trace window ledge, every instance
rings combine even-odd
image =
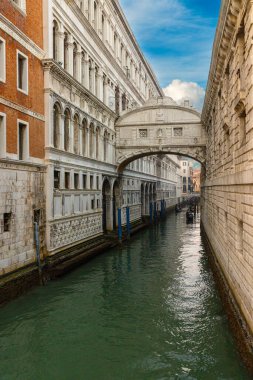
[[[17,88],[17,90],[25,95],[29,96],[27,95],[29,94],[28,90],[26,91],[27,90],[23,90],[19,88]]]
[[[14,7],[16,9],[25,17],[27,16],[26,9],[21,7],[13,1],[11,0],[11,3]]]

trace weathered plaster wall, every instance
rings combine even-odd
[[[36,258],[36,252],[34,236],[34,210],[40,210],[40,225],[39,229],[40,233],[41,255],[43,258],[44,250],[45,214],[45,191],[44,187],[45,173],[43,168],[37,168],[23,164],[11,164],[0,162],[0,214],[11,213],[10,227],[9,231],[4,231],[4,219],[1,217],[0,232],[0,276],[35,262]]]

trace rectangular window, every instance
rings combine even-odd
[[[96,186],[97,184],[97,190],[99,190],[99,177],[96,177],[97,182]]]
[[[85,173],[83,176],[83,189],[86,189],[87,187],[87,176]]]
[[[94,179],[92,175],[90,177],[90,189],[93,189],[93,179]]]
[[[10,231],[11,223],[11,213],[4,213],[4,232],[6,232]]]
[[[18,121],[18,159],[21,160],[27,160],[29,157],[29,141],[28,124],[24,122]]]
[[[59,189],[60,187],[60,171],[56,170],[54,170],[54,189]]]
[[[95,201],[93,198],[91,201],[91,209],[94,210],[95,206]]]
[[[28,57],[22,53],[18,51],[17,54],[17,86],[18,90],[26,94],[28,94]]]
[[[139,137],[142,138],[147,138],[148,137],[148,133],[147,129],[139,129]]]
[[[6,157],[6,115],[1,113],[0,114],[0,158],[2,158]]]
[[[69,172],[65,172],[65,188],[68,189],[70,188],[70,173]]]
[[[79,188],[79,174],[78,173],[74,173],[74,188],[77,189]]]
[[[34,223],[37,223],[39,226],[41,215],[41,210],[39,209],[35,209],[34,212]]]
[[[183,135],[183,128],[173,128],[174,136],[177,137],[182,137]]]
[[[24,12],[26,11],[26,0],[11,0],[13,4],[17,6],[19,8]]]
[[[0,37],[0,82],[5,82],[6,80],[6,47],[5,40]]]

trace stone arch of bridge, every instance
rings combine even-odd
[[[147,156],[153,155],[170,154],[189,157],[199,162],[205,167],[207,135],[206,130],[201,121],[201,117],[199,113],[187,104],[180,106],[170,98],[166,97],[161,97],[148,100],[143,106],[123,114],[118,120],[115,127],[116,133],[116,153],[118,172],[121,173],[128,164],[137,159]]]

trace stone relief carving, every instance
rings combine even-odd
[[[163,110],[159,109],[161,110],[157,110],[156,115],[156,121],[165,121],[165,116]]]
[[[50,249],[56,249],[93,236],[102,233],[102,216],[100,213],[95,215],[83,216],[75,219],[62,222],[54,223],[50,228]]]

